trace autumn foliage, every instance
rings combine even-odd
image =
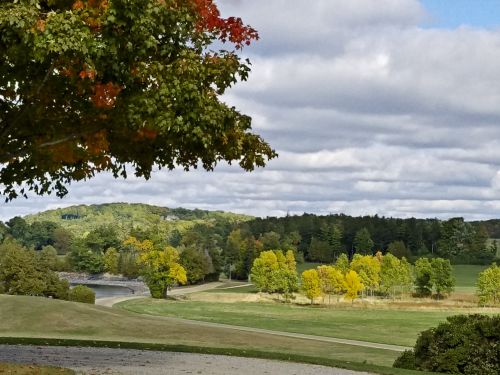
[[[0,49],[4,55],[0,67],[0,183],[8,200],[32,190],[39,195],[54,191],[64,196],[68,182],[94,177],[97,172],[110,171],[115,177],[127,175],[127,164],[132,166],[136,175],[148,178],[153,167],[213,169],[219,161],[238,162],[245,171],[265,165],[265,161],[277,155],[258,135],[251,133],[251,119],[219,100],[219,96],[239,80],[246,80],[250,70],[248,61],[240,58],[236,52],[258,38],[258,32],[237,17],[223,18],[213,0],[58,0],[14,1],[0,1]],[[213,51],[212,44],[216,40],[229,43],[228,48]]]

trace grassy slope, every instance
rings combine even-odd
[[[143,299],[127,301],[118,305],[123,308],[132,311],[155,315],[171,316],[204,321],[223,323],[267,329],[375,342],[390,344],[410,346],[414,344],[419,332],[434,326],[445,320],[447,316],[465,312],[463,311],[417,311],[346,308],[328,308],[258,303],[232,303],[183,301],[178,302]]]
[[[161,317],[142,316],[126,311],[90,305],[32,297],[12,296],[0,295],[0,337],[32,337],[132,342],[155,343],[204,347],[229,348],[243,350],[256,350],[266,352],[278,352],[292,355],[301,355],[325,358],[333,360],[370,363],[385,366],[390,366],[399,353],[396,352],[338,344],[334,344],[262,334],[199,326],[192,324],[173,322]]]
[[[30,365],[22,365],[6,363],[0,363],[0,374],[21,375],[73,375],[76,373],[72,370],[53,367],[38,366]]]

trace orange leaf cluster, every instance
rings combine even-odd
[[[37,19],[36,26],[37,30],[43,33],[45,30],[45,22],[46,24],[45,20],[41,19],[39,19],[38,21]]]
[[[219,34],[219,39],[224,42],[228,40],[236,45],[237,48],[241,48],[244,45],[249,45],[252,40],[257,40],[259,37],[256,30],[248,26],[244,25],[242,19],[238,17],[230,17],[226,19],[222,18],[216,4],[214,4],[213,0],[192,0],[196,10],[200,17],[200,20],[198,24],[198,30],[201,31],[215,32]]]
[[[95,8],[106,9],[109,7],[108,0],[88,0],[84,1],[80,0],[78,0],[73,3],[72,8],[76,10],[80,10],[86,8],[84,7]]]
[[[140,129],[139,129],[137,133],[137,139],[139,140],[148,139],[146,140],[151,140],[155,139],[158,135],[158,131],[156,130],[145,127]]]
[[[105,129],[98,132],[85,137],[85,145],[87,150],[90,155],[99,155],[109,150],[109,143],[107,139],[107,135]]]
[[[76,154],[76,147],[74,142],[65,142],[63,143],[57,144],[50,147],[50,150],[48,154],[51,158],[53,162],[57,163],[68,164],[76,164],[79,158]]]
[[[106,83],[98,83],[94,85],[94,93],[91,97],[92,101],[97,108],[108,109],[112,108],[115,104],[117,96],[122,89],[120,85],[115,84],[111,82]]]

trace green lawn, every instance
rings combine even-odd
[[[419,332],[436,325],[448,316],[458,314],[454,311],[414,311],[394,310],[308,307],[293,305],[258,303],[230,303],[186,301],[181,302],[146,299],[125,301],[117,306],[127,310],[147,314],[174,317],[275,330],[359,340],[398,345],[410,346],[414,344]]]
[[[460,292],[475,293],[478,274],[489,266],[475,265],[453,265],[454,274],[456,279],[456,286],[455,291]]]
[[[225,349],[234,353],[244,355],[250,351],[258,351],[262,353],[282,353],[288,356],[307,356],[331,361],[338,361],[351,369],[356,363],[362,367],[364,363],[390,367],[399,353],[393,351],[299,339],[213,327],[205,327],[194,324],[178,322],[161,317],[139,315],[125,310],[78,303],[33,297],[0,295],[0,337],[20,337],[89,340],[101,340],[130,343],[159,343],[177,347],[182,346],[184,351],[189,351],[185,346],[220,350]],[[388,370],[384,373],[408,374],[406,372]],[[164,306],[178,305],[169,301]],[[265,313],[266,306],[262,306]],[[260,313],[258,308],[255,313]]]
[[[303,263],[297,263],[297,271],[299,275],[306,270],[316,268],[324,263],[315,263],[309,262],[305,262]]]

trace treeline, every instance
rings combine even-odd
[[[226,250],[227,256],[235,266],[237,276],[241,276],[251,263],[251,253],[258,249],[267,250],[271,249],[294,250],[299,261],[303,259],[315,262],[331,263],[342,254],[346,254],[350,260],[355,254],[372,255],[379,251],[384,254],[388,252],[400,258],[404,256],[413,261],[420,257],[441,257],[460,264],[490,264],[496,256],[498,248],[495,240],[488,244],[489,234],[486,227],[480,223],[468,223],[462,218],[454,218],[444,221],[433,219],[399,219],[374,216],[354,217],[343,215],[320,216],[305,214],[301,216],[291,216],[276,218],[257,219],[240,224],[236,230],[230,233]],[[236,249],[240,250],[238,255]]]

